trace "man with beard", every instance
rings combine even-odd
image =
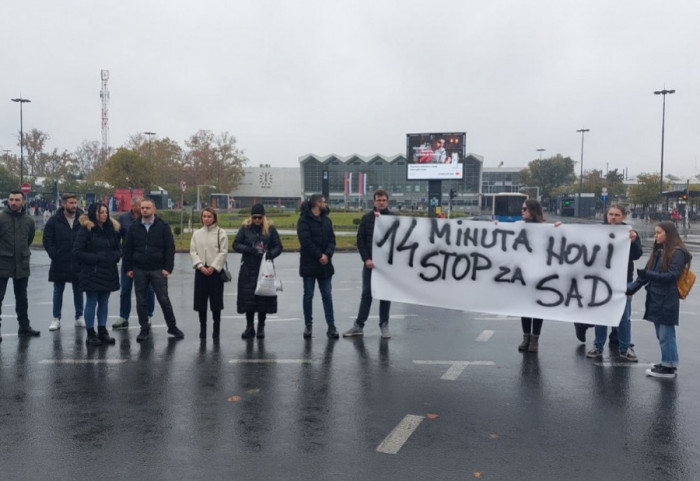
[[[6,206],[0,213],[0,267],[0,308],[5,295],[8,281],[12,277],[15,299],[15,309],[19,325],[18,337],[38,337],[41,333],[31,328],[28,316],[28,306],[27,289],[30,272],[30,257],[31,253],[29,247],[34,239],[35,231],[34,221],[26,214],[24,194],[18,190],[12,190],[10,194]]]
[[[79,269],[73,259],[72,250],[75,237],[80,228],[80,224],[77,220],[83,212],[78,208],[76,194],[64,193],[61,199],[61,206],[53,216],[47,221],[43,235],[43,245],[51,260],[49,272],[49,282],[53,282],[53,318],[49,327],[50,332],[60,329],[60,325],[64,291],[66,283],[70,283],[72,287],[75,312],[75,327],[86,327],[83,318],[83,294],[79,291],[78,280]]]

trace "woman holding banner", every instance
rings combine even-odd
[[[628,286],[627,295],[631,296],[638,291],[641,287],[646,286],[647,293],[645,307],[644,319],[653,322],[661,351],[661,362],[645,372],[649,376],[667,378],[675,378],[679,358],[677,349],[675,328],[679,323],[679,297],[677,282],[685,267],[691,261],[691,255],[682,240],[677,230],[671,221],[662,221],[655,227],[654,236],[655,243],[649,259],[644,269],[637,269],[638,278]]]
[[[521,317],[521,322],[523,334],[523,341],[518,345],[518,350],[522,352],[538,352],[538,343],[542,325],[543,319],[525,317]],[[543,211],[540,202],[534,199],[527,199],[523,204],[521,209],[522,213],[523,221],[527,223],[544,223]]]

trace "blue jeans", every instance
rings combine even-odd
[[[128,320],[131,312],[131,294],[133,286],[133,278],[130,278],[126,275],[123,261],[121,267],[120,288],[121,286],[120,295],[120,317]],[[150,317],[153,315],[155,307],[155,293],[149,284],[148,293],[148,316]]]
[[[171,302],[168,295],[168,285],[167,278],[162,275],[161,269],[153,270],[143,270],[135,268],[133,278],[137,304],[137,312],[141,328],[149,328],[148,318],[147,301],[149,286],[154,292],[163,313],[168,328],[176,327],[176,321]]]
[[[661,352],[661,361],[662,365],[670,367],[677,367],[679,362],[679,358],[676,340],[675,326],[657,323],[655,322],[654,324],[656,332],[656,336],[659,341]]]
[[[631,342],[631,298],[628,297],[624,311],[618,327],[618,333],[619,351],[622,352],[630,348]],[[594,345],[598,348],[602,350],[605,344],[607,337],[607,326],[603,326],[595,325],[595,336]]]
[[[86,301],[84,314],[86,326],[87,329],[94,329],[94,324],[95,312],[97,311],[98,326],[102,327],[106,327],[108,312],[108,304],[110,292],[86,292]]]
[[[303,311],[305,324],[308,325],[312,324],[313,320],[312,312],[314,291],[316,281],[318,281],[319,289],[321,294],[325,317],[326,321],[329,326],[334,325],[334,321],[333,304],[331,290],[332,292],[331,278],[319,279],[312,277],[303,277]]]
[[[60,320],[61,316],[63,300],[63,295],[66,282],[54,282],[53,297],[53,317]],[[83,297],[77,282],[71,284],[73,292],[73,297],[75,312],[75,319],[80,318],[83,314]]]
[[[371,289],[371,278],[372,270],[367,268],[366,266],[363,266],[362,277],[362,288],[361,299],[357,317],[355,322],[358,326],[363,327],[368,318],[373,299]],[[384,300],[380,300],[379,313],[379,325],[388,324],[390,311],[390,301]]]

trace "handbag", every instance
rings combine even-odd
[[[267,253],[264,253],[261,262],[255,291],[255,295],[268,297],[275,296],[277,292],[276,284],[277,278],[275,271],[273,260],[267,258]]]
[[[222,268],[219,274],[220,274],[220,278],[222,282],[223,283],[227,283],[232,281],[232,276],[228,268],[228,264],[226,259],[224,268]],[[220,238],[217,234],[218,249],[220,253],[221,252],[220,243]],[[220,227],[218,231],[221,231]]]
[[[690,260],[685,266],[680,276],[677,280],[677,287],[680,299],[686,299],[689,293],[695,282],[696,278],[696,274],[690,270]]]

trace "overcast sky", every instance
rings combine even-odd
[[[664,173],[697,175],[700,152],[700,2],[688,0],[552,0],[459,0],[441,1],[391,0],[204,0],[194,1],[3,0],[0,4],[0,92],[0,148],[18,152],[19,106],[9,100],[20,95],[32,101],[24,106],[24,129],[40,128],[51,136],[50,147],[72,151],[84,140],[101,140],[100,69],[110,70],[110,146],[119,147],[132,134],[150,130],[181,143],[200,128],[233,134],[253,165],[296,166],[301,154],[404,154],[407,132],[467,131],[467,150],[485,157],[485,167],[526,166],[544,148],[544,157],[558,153],[580,160],[581,128],[585,128],[584,169],[628,168],[630,174],[660,171],[662,99],[654,90],[676,89],[667,99]]]

